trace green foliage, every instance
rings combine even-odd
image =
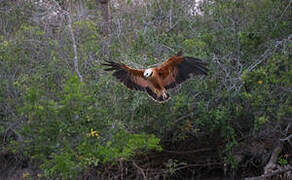
[[[287,159],[285,157],[281,156],[279,157],[278,158],[278,164],[282,166],[286,166],[288,163]]]
[[[98,135],[99,136],[93,136],[92,131],[87,135],[88,137],[81,142],[76,148],[70,147],[64,146],[58,154],[54,153],[50,154],[51,158],[50,160],[45,160],[41,166],[44,171],[45,175],[49,177],[56,177],[56,175],[59,175],[65,179],[69,179],[73,178],[82,170],[88,168],[92,166],[97,166],[101,163],[110,163],[115,164],[118,160],[122,159],[126,160],[135,154],[139,150],[140,152],[148,150],[161,150],[161,148],[158,144],[160,140],[152,135],[151,136],[144,134],[132,134],[122,131],[114,135],[112,139],[106,142],[102,142],[102,137]]]
[[[71,179],[75,177],[78,173],[80,170],[76,167],[76,163],[73,158],[74,158],[74,153],[71,149],[71,152],[66,152],[66,151],[59,154],[52,154],[51,160],[47,160],[46,162],[41,165],[41,167],[44,171],[44,175],[48,177],[56,177],[56,175],[60,175],[62,178],[67,179]]]
[[[28,88],[23,100],[24,104],[17,110],[27,118],[23,124],[22,132],[23,136],[28,137],[23,145],[23,149],[34,159],[43,161],[41,166],[46,176],[51,177],[61,176],[65,179],[70,179],[77,175],[80,170],[103,163],[109,162],[114,163],[120,158],[127,159],[133,156],[137,151],[141,152],[155,149],[160,151],[159,139],[152,135],[127,133],[121,126],[111,130],[104,125],[104,116],[98,116],[105,111],[100,108],[96,110],[94,94],[86,88],[84,84],[74,75],[66,81],[62,92],[55,92],[54,98],[50,98],[43,89],[37,88]]]
[[[209,144],[205,141],[222,143],[224,148],[219,157],[232,168],[236,169],[239,164],[234,158],[234,152],[240,144],[237,139],[259,133],[265,129],[273,131],[275,125],[284,126],[288,123],[286,119],[292,116],[292,101],[291,97],[292,77],[291,50],[291,13],[286,8],[289,2],[269,0],[217,1],[205,1],[199,6],[200,12],[194,15],[192,3],[182,3],[171,0],[150,0],[140,4],[135,1],[125,1],[110,7],[112,15],[112,32],[108,36],[103,33],[103,23],[93,1],[85,1],[88,8],[86,19],[78,13],[82,10],[76,7],[72,9],[73,31],[77,44],[78,66],[85,81],[81,82],[74,72],[72,39],[66,23],[56,26],[35,21],[35,13],[40,14],[32,5],[23,3],[28,6],[15,6],[13,1],[0,2],[3,8],[0,12],[1,23],[5,24],[0,30],[0,143],[3,150],[24,155],[41,167],[45,176],[51,178],[73,179],[79,174],[93,167],[101,167],[108,164],[114,165],[121,160],[130,161],[142,154],[167,148],[184,150]],[[172,97],[166,104],[159,104],[153,101],[144,92],[128,90],[109,73],[103,71],[100,64],[105,60],[120,61],[133,67],[141,68],[162,62],[180,50],[184,50],[184,55],[198,57],[209,63],[210,72],[207,77],[196,77],[175,89],[168,90]],[[187,164],[171,159],[166,164],[169,175],[175,175],[177,169]],[[281,156],[278,163],[282,165],[288,164]],[[59,0],[61,7],[65,6],[65,1]],[[105,55],[105,49],[109,50],[109,56]],[[190,147],[185,146],[185,142],[190,143]],[[76,5],[80,1],[71,1]]]
[[[291,63],[288,63],[289,59],[289,55],[285,51],[281,55],[276,53],[273,57],[269,58],[265,66],[263,66],[251,72],[245,73],[242,77],[246,90],[242,92],[242,96],[249,105],[251,105],[250,109],[255,117],[254,126],[256,130],[266,123],[271,119],[275,118],[279,121],[281,121],[283,117],[287,117],[291,115],[290,109],[291,105],[291,100],[285,90],[290,88],[292,83],[291,80],[291,72],[288,70],[292,68]]]
[[[173,176],[176,172],[176,169],[180,167],[181,166],[183,166],[187,164],[183,162],[179,162],[179,161],[174,159],[173,161],[173,159],[169,159],[166,166],[167,166],[167,170],[169,174]]]

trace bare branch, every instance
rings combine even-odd
[[[36,3],[37,5],[41,7],[50,9],[50,13],[43,13],[43,15],[41,15],[43,19],[48,19],[53,18],[50,16],[57,16],[61,18],[61,19],[65,19],[65,17],[68,17],[68,27],[71,38],[72,39],[73,47],[74,59],[73,57],[74,69],[75,71],[81,82],[82,80],[83,82],[83,78],[79,70],[78,61],[77,45],[74,34],[72,26],[72,18],[70,12],[62,8],[59,4],[59,3],[54,0],[53,1],[43,2],[41,1]],[[47,14],[49,15],[46,15]]]
[[[291,143],[292,135],[291,133],[289,136],[281,139],[279,140],[283,142],[286,141],[288,141],[291,146],[292,146],[292,141]]]
[[[143,169],[136,164],[135,161],[132,161],[133,165],[139,170],[143,177],[143,179],[147,180],[145,179],[147,179]]]
[[[68,18],[69,22],[68,23],[68,27],[70,32],[73,45],[74,57],[74,67],[75,71],[81,82],[83,81],[83,78],[79,71],[78,62],[78,60],[77,47],[75,38],[72,27],[72,21],[71,16],[68,12]]]
[[[175,169],[175,171],[176,171],[187,168],[194,167],[203,167],[214,166],[221,165],[224,163],[222,162],[208,162],[204,164],[191,164],[180,167]]]
[[[255,177],[244,178],[246,179],[244,180],[265,180],[266,178],[281,174],[286,173],[284,172],[292,171],[292,167],[289,167],[287,168],[275,171],[271,173]]]
[[[283,145],[280,141],[277,146],[275,148],[268,163],[264,168],[264,174],[267,174],[273,170],[276,166],[277,160],[279,155],[282,151]]]
[[[283,41],[279,41],[275,42],[275,45],[267,49],[258,59],[255,64],[254,64],[247,68],[249,69],[246,70],[251,71],[264,61],[268,58],[269,58],[272,53],[273,52],[279,48],[279,47],[285,43],[286,43],[291,40],[292,36],[292,35],[288,35],[290,36],[286,39],[281,40]]]
[[[290,6],[292,2],[292,0],[290,0],[289,3],[283,12],[280,17],[281,20],[283,16],[285,14],[287,10]]]
[[[191,154],[201,152],[213,151],[215,149],[209,148],[203,148],[199,149],[191,151],[172,151],[164,150],[163,152],[174,154]]]

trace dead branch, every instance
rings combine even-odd
[[[187,168],[194,167],[204,167],[215,166],[225,164],[222,162],[208,162],[204,164],[199,163],[201,164],[191,164],[176,168],[177,169],[173,169],[176,171]]]
[[[282,142],[288,141],[288,142],[292,147],[292,140],[291,142],[292,138],[292,134],[289,133],[290,128],[292,124],[290,123],[289,123],[282,134],[288,137],[282,138],[279,140]],[[284,118],[285,120],[289,121],[292,119],[286,118]]]
[[[78,60],[77,47],[75,38],[72,27],[72,21],[71,16],[72,15],[68,14],[68,27],[70,32],[73,45],[74,57],[74,67],[75,71],[81,82],[83,81],[83,78],[79,71],[78,62]]]
[[[191,151],[180,151],[182,152],[176,151],[170,151],[164,150],[164,152],[172,154],[189,154],[201,152],[213,151],[215,149],[209,148],[202,148],[200,149],[199,149]]]
[[[183,116],[182,116],[174,121],[175,124],[182,120],[185,120],[183,119],[188,118],[192,116],[193,115],[192,111],[191,113],[187,114]]]
[[[278,145],[277,145],[272,153],[271,157],[268,163],[264,168],[264,174],[268,174],[268,173],[273,171],[273,170],[276,166],[277,160],[279,155],[282,151],[283,145],[283,143],[279,142]]]
[[[282,13],[280,17],[281,20],[282,18],[290,6],[292,2],[292,0],[290,0],[288,5],[286,7]]]
[[[280,141],[285,142],[283,141],[288,141],[288,142],[292,147],[292,140],[291,142],[292,136],[292,134],[290,134],[290,135],[284,138],[280,139]]]
[[[279,170],[263,175],[255,177],[244,178],[246,179],[244,180],[264,180],[266,178],[281,174],[286,173],[284,172],[292,171],[292,167],[290,167],[283,169]]]
[[[122,159],[119,160],[120,164],[120,168],[121,180],[123,180],[124,175],[123,172],[123,163]]]
[[[81,74],[80,73],[78,63],[78,59],[77,46],[75,38],[73,31],[72,24],[72,20],[70,12],[66,10],[62,9],[58,2],[54,1],[49,1],[54,4],[52,5],[48,5],[50,4],[46,5],[51,8],[54,7],[55,9],[55,14],[61,13],[60,14],[60,16],[64,15],[68,17],[68,23],[69,33],[70,33],[73,45],[74,59],[73,58],[74,68],[76,73],[80,80],[81,81],[83,81],[83,78]]]
[[[280,141],[290,141],[288,140],[292,139],[292,134],[290,134],[290,135],[284,138],[280,139]]]
[[[269,48],[256,60],[254,61],[257,63],[255,63],[249,67],[247,69],[248,72],[252,71],[254,69],[260,64],[270,57],[272,53],[273,52],[275,51],[285,43],[289,42],[291,40],[292,36],[292,35],[288,35],[290,36],[286,39],[281,40],[283,41],[278,41],[274,43],[274,45]]]
[[[136,164],[135,161],[132,161],[133,165],[138,169],[138,172],[139,170],[142,175],[144,180],[146,180],[147,179],[143,169]]]

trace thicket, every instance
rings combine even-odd
[[[271,172],[268,165],[278,165],[276,170],[291,168],[292,96],[292,72],[291,53],[292,43],[291,1],[273,0],[215,0],[197,2],[190,0],[147,0],[109,1],[110,21],[105,21],[101,1],[74,0],[70,1],[19,1],[0,1],[0,161],[0,178],[60,178],[64,179],[87,178],[149,179],[162,177],[171,178],[215,176],[241,177],[256,176]],[[164,104],[156,103],[144,93],[129,90],[114,79],[111,74],[103,71],[101,64],[106,60],[119,61],[131,66],[139,68],[161,63],[182,49],[185,55],[197,57],[209,63],[210,74],[205,77],[197,77],[170,91],[172,99]],[[20,175],[14,172],[19,169],[23,170]],[[107,22],[111,31],[105,30]],[[76,72],[76,62],[80,73]]]

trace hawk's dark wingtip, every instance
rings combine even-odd
[[[108,71],[119,70],[121,67],[122,66],[118,63],[111,61],[105,60],[106,63],[102,63],[101,65],[106,66],[110,66],[103,70]]]
[[[178,56],[182,56],[183,55],[183,51],[182,50],[180,51],[175,55]]]

